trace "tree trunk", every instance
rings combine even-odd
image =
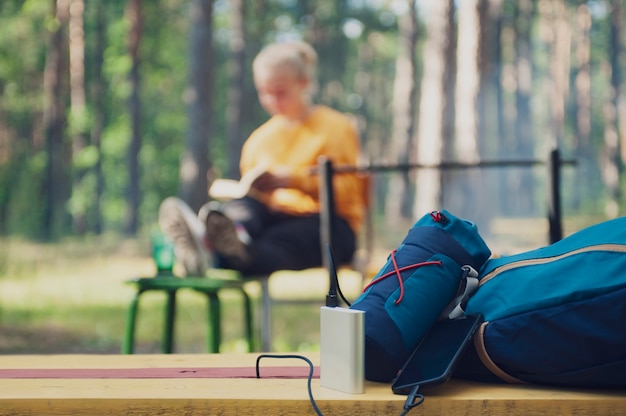
[[[550,0],[551,15],[552,41],[550,45],[551,52],[550,59],[551,88],[550,90],[552,146],[559,147],[563,145],[564,138],[565,104],[568,88],[570,61],[569,57],[570,53],[571,35],[567,21],[567,15],[564,0]]]
[[[480,158],[478,150],[478,140],[479,118],[477,113],[478,107],[478,95],[481,87],[480,60],[482,41],[481,37],[479,8],[483,7],[485,0],[467,0],[458,4],[458,36],[457,53],[455,126],[456,130],[456,144],[455,149],[458,160],[465,162],[477,162]]]
[[[212,66],[213,62],[212,41],[212,12],[213,0],[193,0],[191,10],[192,27],[190,36],[189,53],[190,83],[187,98],[189,125],[184,152],[182,156],[180,172],[181,187],[180,195],[194,210],[198,210],[207,200],[207,174],[210,168],[208,154],[209,142],[211,135],[211,127],[212,107],[211,94],[213,78]]]
[[[81,184],[86,170],[77,163],[86,145],[87,114],[85,92],[85,49],[84,26],[84,0],[70,0],[69,15],[69,46],[70,68],[70,130],[72,134],[72,173],[73,179],[72,194],[81,193]],[[86,212],[87,208],[83,202],[83,198],[79,197],[73,197],[71,207],[74,233],[83,234],[86,230]]]
[[[127,153],[128,157],[129,180],[126,197],[127,201],[127,208],[124,226],[124,232],[133,236],[139,229],[139,209],[141,198],[139,163],[139,154],[141,147],[141,108],[140,91],[141,83],[139,70],[141,61],[139,51],[143,29],[142,6],[142,0],[129,0],[127,11],[131,26],[128,36],[129,52],[132,63],[130,74],[131,93],[129,101],[129,108],[131,123],[131,139]]]
[[[455,115],[456,138],[455,143],[455,159],[465,163],[471,163],[478,162],[480,158],[478,140],[484,130],[480,124],[480,94],[483,83],[483,69],[485,65],[482,56],[485,43],[483,28],[486,22],[487,0],[468,0],[459,3],[458,12],[458,34],[457,55]],[[448,185],[446,195],[447,206],[457,212],[463,211],[464,215],[471,216],[475,221],[485,209],[481,209],[483,199],[480,194],[482,183],[480,170],[466,170],[468,171],[444,173],[444,177],[449,176]]]
[[[69,220],[65,207],[71,188],[70,172],[68,168],[71,164],[71,150],[64,138],[66,120],[65,115],[66,86],[64,82],[64,75],[67,68],[65,64],[67,53],[67,42],[66,33],[69,9],[69,0],[56,0],[54,9],[56,22],[49,41],[44,72],[44,90],[45,97],[43,115],[44,133],[46,148],[46,173],[43,184],[44,203],[42,227],[42,238],[49,239],[57,237],[66,230]]]
[[[611,52],[607,70],[610,74],[609,94],[603,111],[605,124],[602,154],[603,160],[600,161],[604,181],[608,194],[608,200],[605,207],[605,213],[610,218],[618,217],[619,211],[619,202],[621,195],[619,183],[622,170],[620,146],[617,115],[621,76],[619,63],[622,51],[623,19],[621,0],[612,0],[611,23],[609,46]]]
[[[477,151],[481,158],[494,159],[494,154],[506,139],[503,104],[503,90],[500,82],[503,62],[502,32],[505,19],[503,15],[504,0],[489,0],[480,2],[476,11],[478,22],[478,37],[479,45],[477,66],[479,79],[479,87],[476,99],[477,115]],[[498,193],[498,181],[503,175],[492,170],[479,169],[471,172],[471,195],[468,200],[472,202],[467,205],[473,220],[485,231],[491,226],[491,219],[500,213],[503,201],[502,194]],[[488,205],[489,209],[485,209],[485,201],[491,201]],[[467,194],[467,190],[463,190],[459,195]],[[457,131],[457,139],[460,137]]]
[[[623,85],[624,81],[622,76],[625,62],[624,51],[625,34],[624,31],[624,1],[614,0],[614,10],[612,15],[614,20],[615,32],[615,52],[612,56],[613,61],[613,65],[616,69],[613,73],[615,78],[614,83],[616,86],[616,98],[617,124],[620,146],[620,164],[621,168],[620,173],[623,172],[623,167],[626,162],[626,87]]]
[[[93,168],[96,183],[95,188],[95,193],[92,198],[91,203],[93,207],[93,230],[97,235],[103,231],[101,201],[104,191],[104,178],[102,170],[102,157],[101,140],[105,123],[105,83],[102,70],[103,70],[105,44],[106,40],[106,10],[103,2],[99,1],[96,6],[95,44],[94,59],[93,90],[93,121],[91,135],[91,141],[97,152],[97,160]]]
[[[238,179],[240,175],[239,166],[242,145],[245,139],[242,130],[243,121],[242,110],[245,107],[243,99],[244,95],[244,77],[246,60],[245,47],[246,36],[245,35],[245,0],[231,0],[232,16],[230,46],[230,56],[229,69],[230,81],[227,117],[228,117],[228,168],[227,177]]]
[[[411,141],[415,130],[416,98],[416,54],[417,28],[417,12],[414,1],[408,0],[408,13],[399,17],[400,46],[396,61],[396,72],[393,91],[393,130],[391,148],[392,157],[398,164],[408,164],[409,156],[412,152]],[[386,223],[392,225],[398,223],[401,218],[410,217],[410,177],[408,171],[395,173],[390,178],[385,211]]]
[[[534,145],[530,104],[532,91],[532,66],[531,43],[531,24],[533,20],[533,0],[521,0],[517,3],[515,21],[515,48],[516,52],[515,63],[516,78],[515,101],[515,112],[516,116],[514,121],[515,139],[512,153],[520,158],[532,158],[534,154]],[[522,215],[527,215],[531,214],[535,205],[533,194],[533,180],[531,171],[526,169],[521,172],[508,172],[507,188],[516,190],[510,198],[512,202],[509,208],[513,214]]]
[[[453,25],[453,0],[442,0],[434,2],[429,2],[429,16],[426,22],[427,37],[424,47],[424,71],[422,79],[417,137],[417,161],[424,165],[436,165],[441,162],[445,151],[446,133],[451,127],[449,122],[452,112],[449,91],[454,86],[453,71],[454,30]],[[428,212],[442,208],[442,179],[441,170],[427,168],[417,170],[416,191],[416,196],[414,204],[414,217],[419,218]]]
[[[241,112],[242,130],[242,143],[246,140],[250,133],[260,125],[259,120],[263,120],[267,119],[268,115],[259,103],[258,98],[251,74],[252,61],[261,49],[266,44],[265,35],[271,30],[275,22],[273,16],[266,11],[272,6],[265,0],[255,0],[253,1],[244,1],[245,12],[247,16],[254,16],[254,20],[248,17],[244,27],[245,35],[245,44],[243,73],[248,74],[243,77],[244,87],[242,91],[242,102],[246,104],[238,110]],[[239,167],[239,159],[233,162]]]
[[[348,40],[342,30],[342,22],[347,13],[347,1],[327,1],[322,9],[319,3],[308,0],[297,0],[297,6],[301,11],[300,15],[313,17],[310,29],[304,35],[304,40],[310,43],[317,52],[319,61],[318,69],[319,93],[319,100],[324,103],[334,108],[339,108],[343,107],[342,96],[342,89],[343,81],[346,71],[346,63]],[[332,61],[332,65],[326,65]]]
[[[585,163],[594,152],[591,142],[591,84],[590,57],[591,50],[590,33],[592,21],[590,12],[587,5],[580,5],[576,12],[576,63],[575,86],[576,96],[575,129],[577,138],[576,157],[578,163],[575,171],[576,182],[581,190],[591,190],[594,182],[594,176],[589,163]],[[574,196],[574,208],[581,209],[584,200],[583,192],[577,192]]]

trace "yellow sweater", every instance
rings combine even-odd
[[[352,122],[348,117],[328,107],[316,106],[304,122],[291,122],[281,116],[274,116],[254,131],[243,145],[240,166],[242,176],[258,165],[269,166],[269,170],[288,169],[292,176],[290,186],[257,196],[260,200],[273,210],[298,215],[316,213],[320,212],[319,195],[319,176],[310,174],[311,167],[317,166],[319,156],[323,155],[331,159],[334,166],[347,165],[356,165],[360,150],[359,138]],[[358,232],[363,222],[365,205],[363,198],[362,180],[355,174],[335,174],[333,179],[335,203],[335,209],[338,215],[348,221],[354,232]]]

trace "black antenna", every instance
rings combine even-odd
[[[338,307],[338,302],[337,293],[348,306],[352,305],[347,300],[341,291],[338,280],[337,271],[332,252],[333,234],[333,224],[335,216],[334,209],[333,171],[332,162],[324,156],[318,157],[318,164],[320,184],[320,236],[323,261],[324,265],[329,272],[329,278],[330,286],[326,301],[326,306],[331,307]]]
[[[332,163],[325,155],[318,158],[320,193],[320,238],[323,264],[329,273],[329,281],[330,283],[329,292],[326,298],[326,306],[331,307],[338,307],[337,288],[338,284],[336,268],[332,256],[333,224],[334,217],[333,172]]]
[[[330,244],[326,244],[326,252],[328,261],[329,281],[330,283],[329,292],[326,298],[326,306],[331,307],[337,307],[338,305],[337,290],[338,292],[338,279],[337,272]]]

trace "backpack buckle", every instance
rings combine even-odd
[[[454,319],[464,315],[464,308],[466,303],[469,298],[477,289],[479,284],[478,273],[475,269],[468,265],[461,266],[463,272],[456,295],[452,301],[446,306],[438,318],[439,320],[446,319]]]

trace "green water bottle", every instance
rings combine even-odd
[[[173,268],[175,259],[174,248],[173,244],[164,234],[159,231],[153,231],[151,234],[152,256],[155,263],[158,275],[171,275],[173,272]]]

